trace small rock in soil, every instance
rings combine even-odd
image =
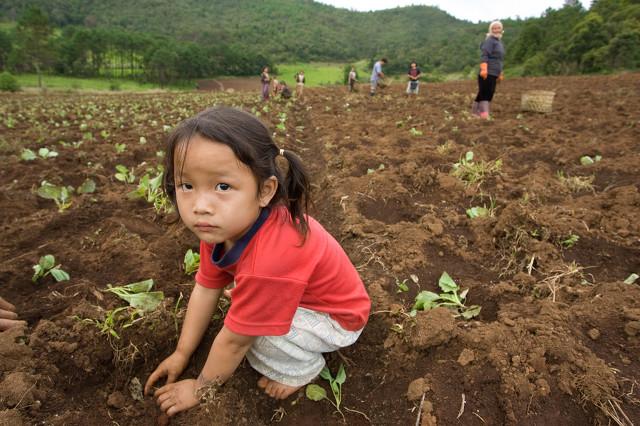
[[[108,406],[116,409],[120,409],[124,407],[126,403],[126,400],[124,396],[121,392],[117,391],[115,391],[108,396],[107,403]]]
[[[588,333],[589,337],[593,340],[596,340],[600,337],[600,333],[598,329],[594,328],[593,328],[588,331]]]
[[[460,365],[465,366],[474,361],[475,359],[475,355],[474,351],[469,349],[465,348],[461,353],[458,358],[457,361]]]
[[[416,401],[421,399],[423,394],[429,391],[430,387],[427,381],[423,378],[419,378],[412,381],[409,385],[407,392],[407,399],[410,401]]]

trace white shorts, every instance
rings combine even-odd
[[[299,307],[294,315],[293,321],[289,332],[282,336],[261,336],[257,338],[245,356],[253,368],[270,379],[289,386],[302,386],[310,382],[318,375],[325,365],[325,361],[322,353],[334,351],[353,344],[358,338],[363,330],[353,331],[345,330],[327,314]]]

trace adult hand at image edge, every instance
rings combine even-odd
[[[18,319],[18,315],[15,311],[15,306],[4,299],[5,298],[0,297],[0,331],[4,331],[17,326],[26,326],[26,322]]]
[[[487,79],[488,73],[488,65],[486,62],[480,64],[480,72],[479,74],[482,79]]]

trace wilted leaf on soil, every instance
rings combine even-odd
[[[307,398],[313,401],[319,401],[325,398],[326,398],[326,391],[320,386],[316,384],[310,384],[306,387],[305,391]]]

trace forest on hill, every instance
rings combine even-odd
[[[295,61],[323,61],[346,62],[387,56],[390,60],[388,72],[403,72],[408,62],[416,59],[428,73],[474,72],[478,59],[478,47],[486,31],[486,23],[475,24],[456,19],[435,7],[413,6],[374,12],[358,12],[335,8],[309,0],[266,0],[258,2],[250,0],[142,0],[133,2],[121,0],[5,0],[0,5],[0,19],[5,23],[0,32],[0,68],[17,72],[46,72],[82,76],[133,77],[163,83],[220,75],[254,75],[262,66]],[[616,69],[637,69],[640,65],[640,0],[596,0],[588,12],[579,3],[557,10],[549,9],[539,18],[504,21],[508,68],[515,74],[534,75],[608,71]]]

